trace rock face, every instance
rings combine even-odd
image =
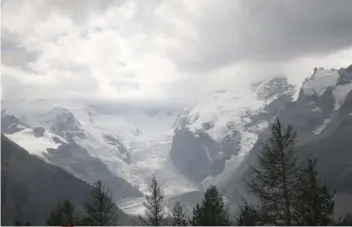
[[[1,197],[2,201],[1,208],[1,225],[13,225],[17,221],[24,223],[28,221],[33,225],[42,226],[46,225],[46,220],[49,210],[54,208],[58,202],[68,198],[75,206],[78,212],[82,214],[83,210],[83,204],[92,189],[90,185],[83,181],[74,177],[60,168],[46,163],[30,154],[7,138],[2,133],[1,140],[1,175],[2,189]],[[120,225],[131,225],[135,223],[129,217],[120,210],[118,210]]]
[[[252,87],[255,91],[257,95],[258,96],[256,96],[258,100],[262,100],[267,102],[271,100],[274,100],[278,98],[283,95],[285,95],[292,96],[296,91],[295,86],[291,84],[288,83],[287,78],[283,77],[276,77],[271,80],[267,81],[262,81],[258,83],[254,83]]]
[[[185,130],[176,133],[173,139],[172,146],[170,153],[170,156],[173,162],[184,175],[191,179],[199,182],[206,178],[209,174],[214,175],[218,174],[225,168],[221,164],[221,157],[216,157],[221,153],[221,148],[219,144],[215,141],[208,135],[204,133],[202,133],[195,135],[189,131]],[[215,162],[220,161],[220,165]]]
[[[6,112],[7,111],[3,111],[1,117],[1,132],[8,134],[12,134],[20,131],[24,129],[24,125],[18,118],[13,115],[9,115],[5,114]]]
[[[49,111],[43,118],[43,123],[46,123],[49,127],[52,132],[66,139],[71,142],[74,141],[73,137],[85,138],[85,134],[81,128],[81,124],[79,122],[70,111],[65,108],[57,107],[55,107]]]
[[[40,127],[36,127],[38,128],[34,128],[33,131],[35,136],[38,137],[42,137],[44,135],[45,129],[46,128]]]
[[[61,167],[71,173],[75,176],[88,182],[94,184],[98,180],[102,180],[110,189],[115,200],[117,200],[128,197],[140,196],[144,195],[140,191],[131,185],[124,179],[116,176],[102,163],[100,159],[90,156],[86,149],[76,144],[62,144],[56,149],[48,149],[48,153],[44,154],[45,158],[52,163],[57,165]]]

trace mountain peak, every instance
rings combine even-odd
[[[282,95],[287,95],[292,96],[296,91],[295,85],[290,84],[285,76],[277,76],[269,80],[259,81],[252,84],[252,89],[256,94],[258,100],[265,101],[270,101],[274,100]]]
[[[352,89],[352,76],[347,69],[343,69],[338,70],[334,69],[315,68],[313,75],[305,80],[301,88],[298,100],[306,104],[323,105],[326,113],[329,114],[339,109]],[[326,107],[329,102],[328,108]]]
[[[51,131],[57,133],[62,136],[66,137],[67,133],[72,134],[74,134],[78,136],[83,136],[81,133],[81,125],[80,123],[75,117],[68,109],[60,107],[55,107],[45,114],[44,115],[44,122],[48,123],[50,126]]]
[[[329,87],[334,87],[337,83],[339,76],[339,75],[338,71],[334,70],[330,70],[322,68],[316,69],[318,68],[314,68],[314,73],[311,77],[306,79],[302,86],[302,90],[305,95],[321,97],[324,93]]]

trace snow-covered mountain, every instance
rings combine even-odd
[[[316,68],[312,76],[306,79],[301,88],[297,100],[289,102],[282,106],[276,115],[283,123],[292,125],[297,132],[297,148],[300,164],[305,164],[307,158],[316,158],[318,162],[318,170],[322,179],[326,182],[328,186],[336,191],[338,197],[352,198],[352,160],[351,155],[352,139],[352,65],[347,68],[338,70],[330,69]],[[220,186],[229,200],[236,203],[240,197],[246,194],[243,185],[243,181],[249,175],[250,171],[249,164],[255,165],[256,156],[261,152],[262,146],[260,142],[266,139],[270,132],[267,128],[258,135],[258,140],[251,150],[232,175],[232,179]],[[338,207],[346,207],[347,201],[341,203],[341,199],[336,205],[337,210],[342,210]],[[344,212],[352,212],[352,206],[347,206],[350,210],[344,209]]]
[[[79,105],[53,106],[50,100],[25,104],[21,103],[3,102],[2,109],[2,131],[11,139],[34,155],[38,156],[47,162],[60,166],[80,178],[92,182],[102,178],[117,194],[116,199],[140,196],[147,190],[147,184],[154,173],[163,185],[167,196],[200,189],[197,183],[189,181],[174,168],[168,157],[172,135],[172,124],[176,116],[175,113],[161,109],[151,110],[142,110],[136,109],[131,106]],[[117,179],[125,181],[118,183]]]
[[[143,193],[147,191],[147,185],[153,173],[158,178],[170,203],[176,199],[184,202],[186,206],[191,207],[190,202],[201,198],[200,193],[209,183],[216,184],[224,190],[225,196],[230,198],[242,178],[248,171],[248,162],[252,162],[255,156],[261,149],[260,140],[265,139],[268,133],[267,125],[277,117],[285,123],[292,124],[298,133],[300,146],[308,145],[323,138],[328,138],[352,117],[352,66],[340,70],[316,68],[312,76],[305,81],[299,91],[298,98],[294,101],[295,87],[283,77],[276,77],[272,79],[253,83],[251,88],[244,92],[217,91],[210,94],[206,98],[195,104],[178,111],[162,108],[138,108],[131,104],[91,104],[83,102],[59,103],[52,100],[46,100],[10,102],[5,100],[2,104],[2,131],[12,140],[33,154],[51,164],[57,165],[76,176],[89,182],[99,179],[106,181],[114,193],[124,211],[135,214],[141,207]],[[198,195],[195,200],[189,199],[190,195]]]
[[[232,92],[220,91],[212,93],[204,100],[191,107],[184,110],[177,118],[174,125],[174,134],[170,156],[174,163],[184,175],[193,180],[211,183],[226,180],[231,175],[238,165],[248,153],[258,139],[258,134],[267,128],[268,123],[277,113],[277,109],[281,106],[291,101],[295,90],[294,86],[289,84],[286,78],[281,77],[277,77],[270,80],[259,82],[253,85],[252,92],[242,93],[237,94]]]

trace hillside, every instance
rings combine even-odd
[[[1,139],[1,172],[2,192],[1,197],[2,201],[1,214],[1,225],[14,225],[15,221],[20,221],[24,223],[28,221],[33,225],[45,225],[46,218],[50,210],[61,200],[68,199],[76,206],[80,213],[82,213],[82,205],[92,188],[89,184],[75,177],[58,167],[50,165],[39,159],[31,155],[25,150],[10,140],[2,134]],[[131,219],[119,209],[119,224],[126,225],[133,223]]]

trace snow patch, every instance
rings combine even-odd
[[[333,95],[335,102],[335,110],[338,110],[345,100],[348,93],[352,91],[352,83],[347,84],[341,85],[335,87],[333,91]]]
[[[312,111],[313,112],[321,112],[320,108],[319,107],[315,107]]]
[[[29,152],[30,154],[39,156],[40,157],[45,159],[44,155],[42,154],[47,153],[47,148],[51,148],[55,149],[62,144],[56,143],[52,140],[53,136],[57,137],[65,143],[65,139],[58,136],[49,132],[45,131],[43,136],[41,137],[35,137],[34,135],[34,131],[31,129],[27,128],[23,130],[13,134],[7,134],[8,138],[15,142],[20,146]]]
[[[322,96],[328,87],[333,87],[336,85],[339,75],[337,71],[328,70],[324,69],[318,69],[315,74],[313,74],[310,78],[306,80],[302,87],[304,94],[311,95],[313,95]]]
[[[136,197],[134,198],[126,198],[119,201],[117,201],[117,204],[120,209],[125,213],[131,215],[138,215],[138,214],[142,216],[145,214],[145,208],[143,204],[144,200],[145,202],[145,197]],[[171,210],[166,207],[165,206],[165,211],[167,214],[171,214]],[[173,197],[170,196],[166,196],[164,197],[165,201]]]
[[[322,125],[317,128],[317,129],[312,132],[315,134],[320,134],[326,127],[331,120],[332,119],[325,119]]]

